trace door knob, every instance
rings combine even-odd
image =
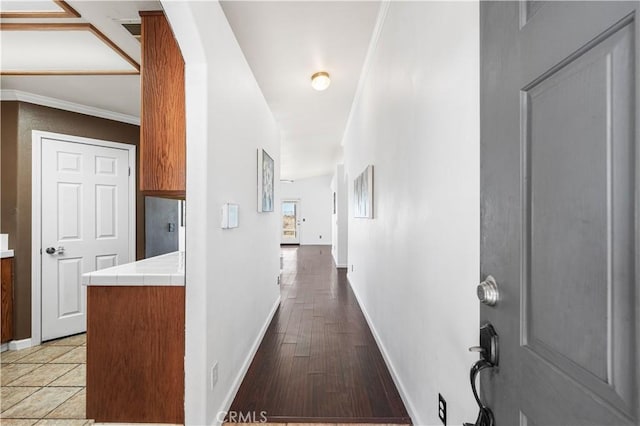
[[[497,283],[493,277],[490,274],[486,279],[477,286],[477,294],[479,301],[487,305],[491,306],[495,306],[499,299],[499,292],[498,288]]]
[[[45,249],[46,253],[52,255],[56,253],[56,252],[59,254],[63,254],[64,252],[64,247],[62,246],[57,247],[59,248],[49,247]]]

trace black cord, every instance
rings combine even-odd
[[[474,397],[479,407],[479,413],[475,423],[465,423],[464,426],[495,426],[493,414],[489,407],[484,406],[478,395],[476,387],[476,379],[480,371],[485,369],[494,367],[494,365],[483,359],[481,359],[473,365],[470,371],[470,381]]]

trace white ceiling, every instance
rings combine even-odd
[[[0,88],[8,90],[16,90],[105,110],[139,118],[140,110],[140,79],[138,75],[79,75],[75,76],[0,76]],[[98,1],[66,0],[74,9],[81,14],[82,18],[28,19],[2,19],[2,23],[65,22],[88,22],[92,24],[132,58],[140,64],[140,43],[127,30],[122,27],[120,23],[139,21],[138,10],[162,10],[160,2],[156,0],[116,1]],[[78,60],[83,54],[78,50],[70,48],[67,52],[71,60]],[[7,49],[9,40],[2,37],[2,53]],[[22,31],[16,31],[16,36]],[[5,0],[1,6],[5,7]]]
[[[8,0],[3,0],[1,5],[2,9],[2,12],[49,12],[64,13],[64,9],[63,9],[53,1],[46,1]]]
[[[42,72],[87,71],[109,71],[127,73],[137,73],[137,69],[117,52],[107,45],[95,34],[87,28],[83,30],[65,30],[45,31],[39,30],[2,31],[2,46],[0,60],[3,72],[37,71]]]
[[[251,68],[282,131],[281,162],[281,179],[296,179],[330,173],[342,156],[341,141],[376,20],[380,3],[372,1],[287,1],[283,2],[225,1],[222,5]],[[1,76],[0,84],[1,89],[14,89],[132,116],[139,116],[140,104],[139,76],[122,75],[115,76]],[[96,1],[68,0],[69,4],[81,14],[82,19],[54,19],[46,22],[90,22],[130,56],[139,63],[140,59],[140,44],[119,24],[139,20],[138,10],[160,10],[161,6],[157,0],[117,1]],[[332,84],[325,92],[315,92],[310,85],[310,76],[319,69],[331,73]],[[35,20],[15,19],[2,22],[32,22]]]
[[[222,1],[222,7],[282,132],[281,159],[281,179],[297,179],[331,173],[342,156],[341,141],[375,24],[380,3],[371,1],[302,1],[298,2]],[[317,92],[310,87],[310,76],[321,69],[331,74],[331,85],[325,92]]]

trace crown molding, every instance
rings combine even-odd
[[[363,91],[366,78],[368,75],[374,55],[377,49],[378,42],[385,22],[388,10],[392,0],[383,0],[380,5],[377,18],[370,41],[363,65],[354,97],[349,114],[343,133],[341,144],[344,147],[344,138],[349,127]]]
[[[140,118],[132,115],[124,114],[90,106],[62,100],[17,90],[7,89],[2,89],[0,92],[0,101],[19,101],[63,110],[126,123],[140,126]]]

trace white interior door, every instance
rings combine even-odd
[[[42,224],[42,340],[48,340],[86,331],[86,290],[82,283],[81,274],[129,262],[129,233],[130,219],[129,150],[61,140],[42,138],[42,190],[41,194]]]
[[[282,223],[281,244],[300,244],[300,235],[299,231],[300,227],[299,206],[299,201],[282,201]]]

